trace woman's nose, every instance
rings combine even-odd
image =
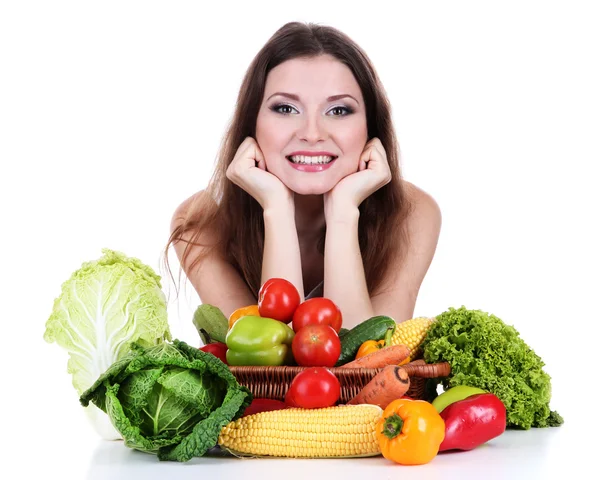
[[[311,143],[316,143],[317,141],[324,140],[326,135],[325,128],[319,115],[307,115],[304,120],[303,124],[299,127],[298,135],[301,140],[305,140]]]

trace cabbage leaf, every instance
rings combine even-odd
[[[60,295],[55,299],[52,312],[46,323],[44,338],[49,343],[55,342],[68,352],[67,372],[72,375],[72,384],[80,396],[90,385],[115,362],[127,355],[134,343],[149,347],[171,339],[167,315],[166,298],[161,288],[160,277],[149,267],[136,258],[128,257],[123,253],[108,249],[102,249],[103,255],[96,261],[85,262],[62,285]],[[104,438],[117,438],[115,430],[101,424],[106,415],[90,409],[89,414],[95,428]]]
[[[106,413],[115,427],[122,435],[127,447],[157,455],[159,459],[184,462],[202,455],[217,445],[218,437],[223,427],[231,421],[241,417],[253,398],[249,389],[239,384],[227,366],[215,356],[188,345],[182,341],[177,340],[146,348],[134,345],[130,353],[110,367],[80,398],[81,404],[87,408],[91,401]]]

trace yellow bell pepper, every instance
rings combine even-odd
[[[385,458],[403,465],[418,465],[430,462],[438,453],[445,436],[445,422],[430,402],[422,400],[414,400],[400,398],[393,401],[386,407],[376,426],[376,433],[382,454]]]

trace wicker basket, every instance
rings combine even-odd
[[[291,366],[230,366],[229,368],[240,384],[248,387],[254,397],[283,400],[293,378],[300,372],[309,367]],[[419,359],[402,366],[407,370],[410,380],[410,387],[406,395],[416,399],[423,399],[425,395],[425,386],[427,379],[445,377],[450,374],[450,366],[447,362],[431,364],[426,364],[424,360]],[[383,368],[367,369],[354,369],[339,367],[333,367],[328,369],[334,373],[340,382],[341,390],[340,403],[346,403],[356,395]]]

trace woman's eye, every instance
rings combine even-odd
[[[283,104],[279,105],[275,105],[272,109],[273,111],[284,114],[288,114],[293,113],[290,111],[283,111],[280,109],[288,109],[295,110],[294,108],[289,105]]]
[[[338,106],[329,111],[333,112],[336,111],[341,111],[346,112],[345,114],[333,115],[336,116],[344,116],[354,112],[350,109],[350,108],[342,106]]]

